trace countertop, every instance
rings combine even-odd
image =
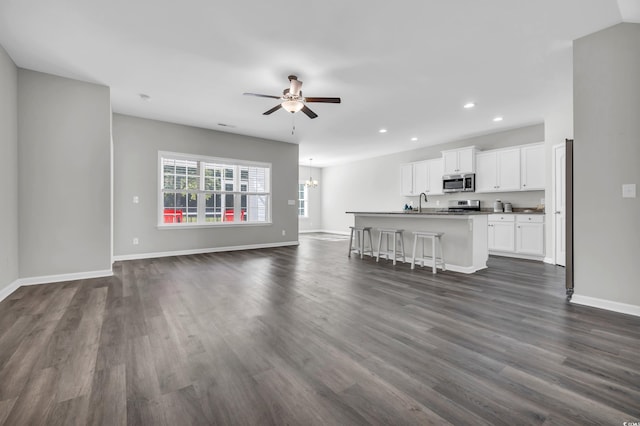
[[[490,212],[477,211],[463,212],[452,212],[441,210],[432,209],[428,209],[421,212],[415,211],[374,211],[347,211],[346,214],[374,215],[387,215],[410,216],[463,216],[482,215],[486,215]]]
[[[545,211],[544,210],[532,209],[524,209],[519,208],[513,210],[515,211],[511,212],[494,212],[492,209],[487,211],[488,214],[508,214],[506,215],[515,214],[538,215],[544,215]]]
[[[517,209],[512,212],[495,212],[491,209],[486,209],[479,211],[457,212],[449,212],[448,210],[440,209],[434,209],[428,208],[419,213],[417,210],[385,211],[346,211],[347,214],[385,215],[395,215],[418,216],[430,216],[434,215],[445,216],[467,216],[476,215],[503,214],[509,215],[514,214],[541,215],[545,213],[543,210],[537,210],[531,209],[531,211],[523,211],[528,209]]]

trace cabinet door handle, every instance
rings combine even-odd
[[[555,214],[561,214],[561,211],[555,211]]]

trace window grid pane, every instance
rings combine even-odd
[[[211,224],[226,222],[260,223],[269,221],[269,204],[270,200],[269,185],[270,167],[225,164],[216,162],[169,157],[161,157],[161,189],[162,199],[161,224],[196,224],[200,223]],[[203,197],[199,202],[198,197]]]
[[[307,197],[308,194],[306,185],[300,182],[298,190],[298,216],[303,217],[307,217],[307,207],[308,202]]]

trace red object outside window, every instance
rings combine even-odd
[[[183,211],[179,209],[167,209],[165,208],[163,214],[164,212],[164,223],[179,223],[183,222]]]
[[[234,210],[232,209],[227,209],[226,208],[224,216],[225,214],[224,220],[225,222],[229,222],[234,221]],[[241,221],[245,221],[245,216],[246,210],[242,208],[241,213]]]

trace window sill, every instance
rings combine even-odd
[[[246,227],[267,226],[271,226],[273,222],[246,223],[243,223],[225,222],[227,223],[205,224],[173,224],[175,225],[167,224],[163,224],[157,225],[157,230],[172,230],[189,229],[212,228],[226,228],[233,227],[237,228]]]

